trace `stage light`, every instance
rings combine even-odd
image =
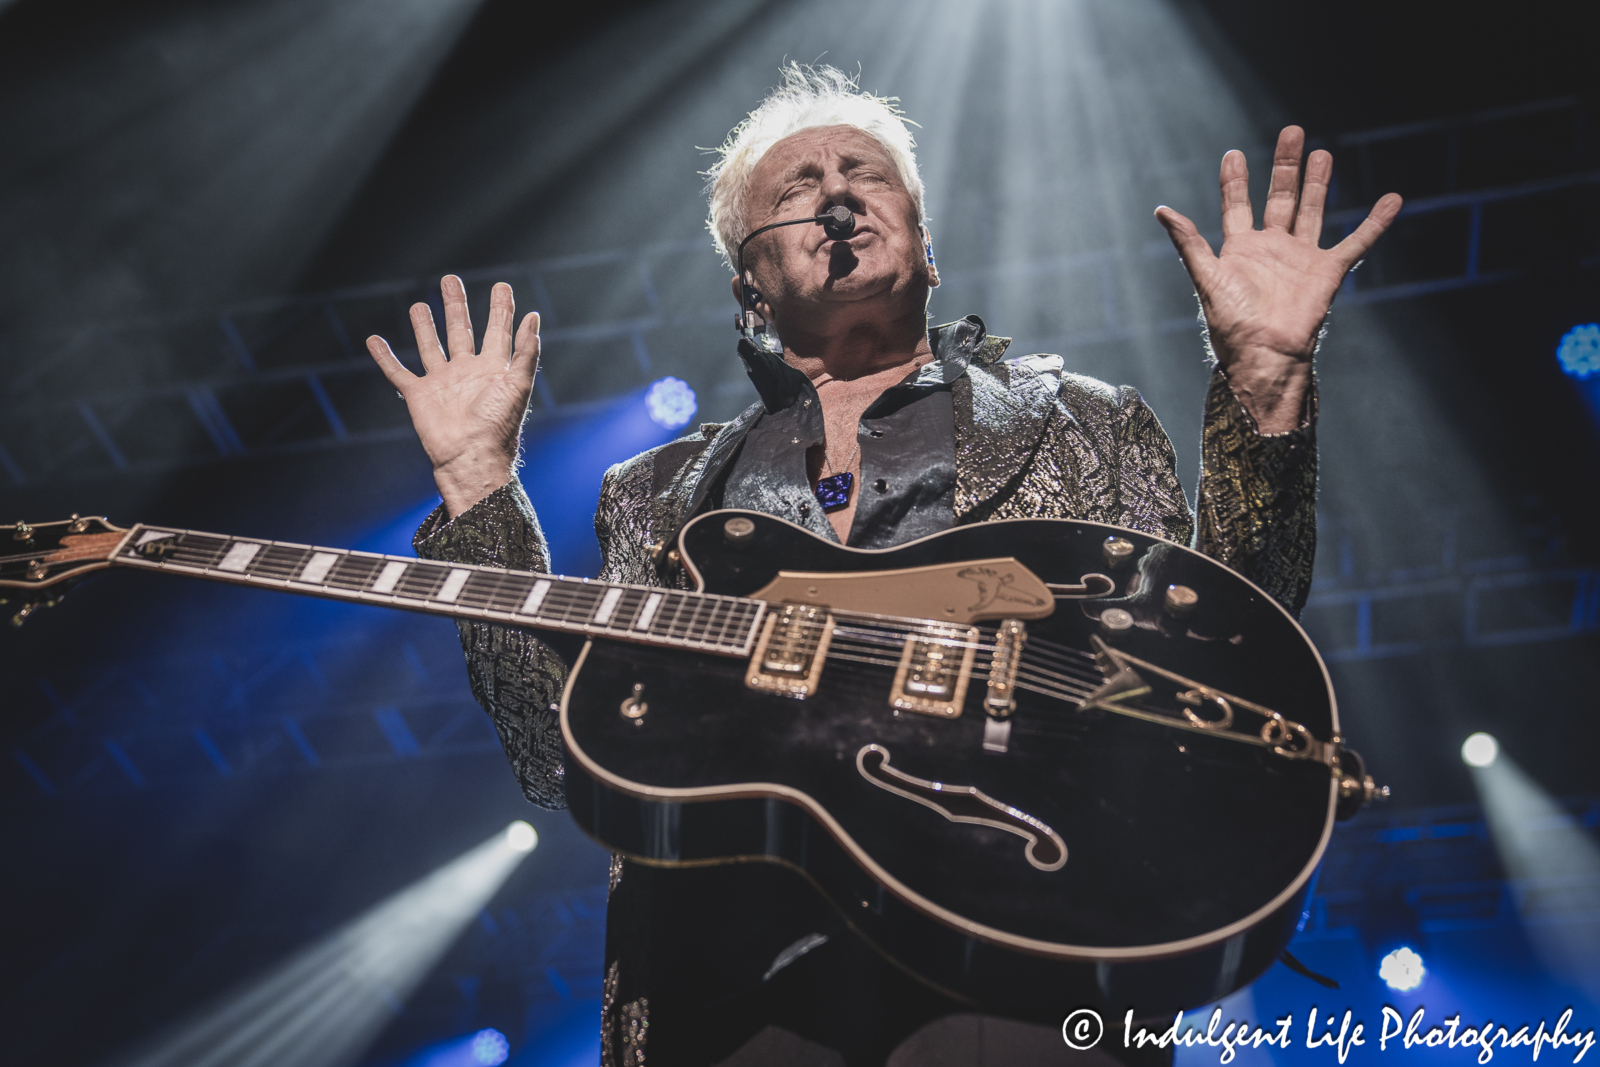
[[[348,1067],[356,1062],[476,915],[482,910],[533,845],[519,847],[510,840],[516,826],[526,827],[516,838],[525,842],[535,837],[531,825],[517,823],[427,875],[237,989],[227,993],[140,1050],[118,1061],[119,1067],[251,1067],[293,1064],[299,1067]],[[429,1061],[469,1067],[474,1063],[502,1063],[503,1059],[482,1059],[479,1048],[493,1050],[495,1043],[481,1032],[455,1044],[457,1058],[440,1060],[431,1052]]]
[[[1592,1000],[1600,1004],[1600,970],[1594,963],[1600,956],[1600,925],[1588,918],[1600,913],[1600,848],[1585,823],[1519,766],[1509,753],[1502,753],[1490,765],[1472,765],[1471,774],[1483,804],[1487,826],[1506,873],[1508,889],[1526,936],[1550,976],[1581,989]]]
[[[485,1067],[497,1067],[509,1058],[509,1043],[506,1037],[497,1030],[491,1028],[482,1030],[474,1036],[471,1046],[474,1060]],[[527,827],[528,824],[519,822],[512,825]],[[528,827],[529,833],[532,834],[532,828]]]
[[[519,820],[513,822],[507,827],[505,839],[508,847],[517,852],[530,852],[537,846],[538,836],[533,827],[525,821]],[[486,1034],[494,1031],[485,1031]]]
[[[1403,992],[1416,988],[1421,982],[1426,972],[1421,956],[1410,948],[1402,946],[1389,953],[1382,959],[1379,970],[1379,975],[1391,989]]]
[[[1574,326],[1560,340],[1557,351],[1557,357],[1566,375],[1578,380],[1585,380],[1600,374],[1600,323]]]
[[[692,419],[698,409],[696,396],[692,388],[683,380],[670,376],[658,380],[652,384],[645,398],[646,407],[650,417],[657,425],[673,430],[683,427]]]
[[[1469,736],[1462,745],[1461,756],[1464,762],[1472,767],[1483,768],[1491,766],[1499,756],[1498,743],[1492,735],[1484,732],[1478,732]]]

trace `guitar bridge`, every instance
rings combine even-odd
[[[1026,628],[1020,619],[1010,618],[1002,621],[997,629],[984,705],[989,716],[996,719],[1006,719],[1015,709],[1015,681],[1020,663],[1022,649],[1027,639]]]
[[[936,626],[912,634],[907,640],[895,676],[889,702],[896,710],[953,718],[960,716],[976,653],[979,634],[977,627],[965,628]]]
[[[835,624],[825,605],[787,604],[769,612],[751,658],[745,681],[748,688],[796,699],[805,699],[816,691]]]

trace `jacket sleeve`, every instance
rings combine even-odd
[[[1301,426],[1282,434],[1262,435],[1219,368],[1212,375],[1206,402],[1194,547],[1251,579],[1298,617],[1310,589],[1316,541],[1315,503],[1317,479],[1315,424],[1317,408],[1315,384],[1308,393]]]
[[[457,626],[466,659],[471,690],[476,700],[489,714],[525,796],[535,804],[552,810],[566,807],[561,737],[555,711],[568,675],[568,666],[551,646],[526,631],[458,619]],[[419,556],[426,559],[543,572],[550,571],[549,552],[532,506],[519,482],[514,479],[451,521],[442,505],[423,522],[412,542]]]

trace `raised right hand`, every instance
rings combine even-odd
[[[436,484],[452,519],[511,480],[539,357],[538,313],[528,313],[517,330],[514,347],[511,329],[515,307],[511,286],[501,282],[494,285],[481,354],[476,351],[463,282],[452,274],[441,281],[449,357],[441,347],[429,304],[417,303],[409,309],[424,373],[421,377],[405,369],[384,339],[375,335],[366,339],[369,353],[406,402],[415,429],[433,467]]]

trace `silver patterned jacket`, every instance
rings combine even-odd
[[[1213,373],[1206,400],[1197,514],[1191,513],[1177,477],[1174,452],[1162,426],[1137,391],[1063,371],[1060,356],[1034,355],[1005,359],[1009,338],[989,336],[975,317],[931,330],[934,346],[957,344],[967,350],[967,371],[952,387],[956,434],[955,523],[1030,517],[1069,518],[1122,526],[1194,547],[1239,571],[1298,614],[1309,588],[1315,541],[1316,458],[1313,396],[1298,430],[1261,436],[1219,370]],[[692,514],[764,409],[758,402],[729,424],[714,424],[613,467],[603,479],[595,522],[606,581],[660,585],[649,547],[671,538]],[[546,808],[565,807],[560,736],[553,709],[567,678],[567,663],[549,644],[527,632],[465,621],[458,623],[474,697],[489,712],[527,799]],[[413,542],[422,558],[545,572],[551,561],[533,507],[515,479],[452,521],[441,507],[425,520]]]

